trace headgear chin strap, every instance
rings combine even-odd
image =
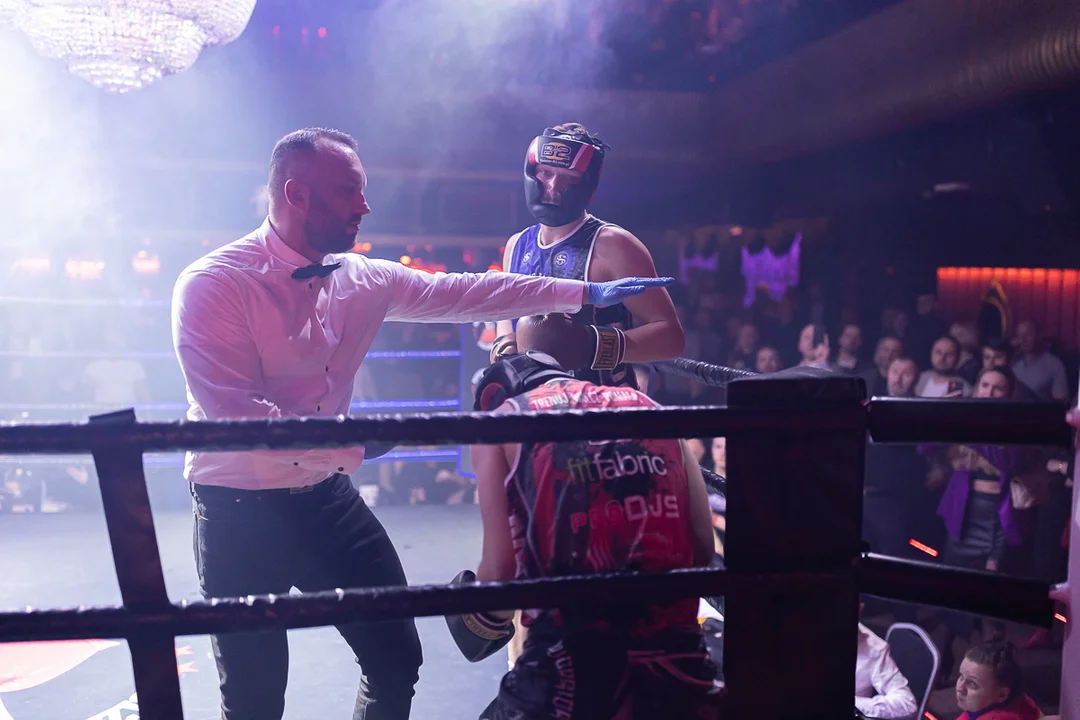
[[[574,139],[569,135],[547,127],[542,134],[534,139],[528,149],[524,171],[524,179],[526,203],[531,213],[541,224],[556,227],[571,223],[578,219],[592,200],[597,189],[603,164],[606,146],[598,140],[587,142]],[[542,203],[545,187],[536,177],[537,164],[558,168],[576,170],[585,174],[580,183],[568,186],[561,192],[561,205]]]

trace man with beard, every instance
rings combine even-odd
[[[433,275],[351,253],[362,218],[371,211],[364,194],[367,179],[353,138],[338,131],[310,127],[284,136],[273,149],[269,175],[269,217],[257,231],[206,255],[183,271],[175,285],[172,312],[174,346],[188,387],[188,420],[262,419],[313,416],[336,417],[348,414],[356,374],[383,320],[459,323],[496,320],[535,312],[577,312],[584,304],[609,305],[671,280],[634,278],[601,284],[498,273]],[[369,586],[399,586],[408,584],[394,546],[349,479],[364,458],[389,449],[354,448],[187,454],[185,472],[194,496],[196,559],[202,593],[208,597],[231,597]],[[337,626],[361,665],[362,673],[353,720],[407,719],[421,660],[420,640],[412,620]],[[274,720],[283,716],[288,665],[287,635],[284,631],[215,635],[212,643],[219,672],[223,720]]]
[[[526,204],[538,223],[509,238],[504,254],[503,266],[508,272],[589,281],[602,281],[628,276],[655,277],[654,261],[645,245],[629,231],[591,215],[586,209],[596,192],[608,147],[579,123],[567,123],[547,129],[529,145],[524,170]],[[572,369],[574,376],[599,384],[646,388],[644,369],[639,379],[630,364],[672,360],[684,352],[685,336],[671,298],[665,289],[659,288],[611,306],[587,305],[574,316],[575,321],[593,330],[603,343],[609,339],[619,349],[614,353],[599,353],[581,368]],[[515,352],[513,322],[505,321],[498,323],[498,336],[491,353],[492,362],[501,355]]]
[[[714,547],[709,504],[701,472],[684,441],[630,439],[611,441],[529,442],[472,447],[484,531],[482,557],[477,572],[464,571],[454,582],[491,581],[627,571],[657,571],[710,565]],[[717,687],[698,623],[698,597],[652,605],[630,599],[617,606],[522,610],[522,620],[527,632],[521,657],[503,680],[497,697],[480,716],[486,720],[549,718],[602,720],[630,710],[633,717],[716,718]],[[590,355],[590,331],[563,313],[520,319],[516,330],[519,354],[505,356],[490,367],[479,383],[477,408],[503,413],[572,409],[654,408],[658,405],[635,388],[599,386],[573,377],[565,369],[580,367]],[[514,632],[511,612],[447,617],[448,626],[464,655],[475,663],[505,646]]]

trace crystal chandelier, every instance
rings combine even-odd
[[[47,57],[64,61],[72,73],[107,91],[120,93],[143,87],[167,75],[182,72],[193,64],[204,47],[231,42],[244,31],[257,0],[0,0],[0,21],[6,20],[24,33],[38,52]]]

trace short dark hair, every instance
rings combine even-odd
[[[976,385],[981,380],[983,376],[989,373],[997,373],[1001,375],[1006,379],[1009,386],[1009,397],[1014,396],[1017,385],[1017,379],[1015,373],[1009,366],[999,365],[979,370],[976,377]]]
[[[590,144],[605,149],[611,149],[597,135],[589,133],[585,126],[576,122],[569,122],[556,125],[551,128],[555,132],[569,136],[571,139]]]
[[[1017,653],[1016,647],[1012,643],[1004,641],[992,641],[971,647],[965,655],[965,659],[990,669],[996,683],[1010,690],[1010,697],[1022,693],[1022,674],[1016,657]]]
[[[316,127],[310,127],[291,132],[277,141],[271,155],[268,186],[271,196],[281,193],[290,173],[291,167],[297,157],[312,157],[317,152],[319,141],[327,140],[345,145],[355,152],[359,152],[357,141],[350,135],[339,130]]]
[[[1005,354],[1007,358],[1011,357],[1013,350],[1012,344],[1001,338],[990,338],[982,343],[982,347],[985,349],[990,349],[996,353],[1000,352]]]
[[[934,345],[943,340],[945,340],[952,343],[958,354],[962,351],[962,347],[958,340],[950,335],[943,335],[934,341]]]

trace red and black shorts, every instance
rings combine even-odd
[[[700,629],[695,627],[682,631],[668,631],[644,640],[628,638],[598,631],[580,631],[569,634],[538,630],[531,627],[523,651],[514,668],[502,680],[498,696],[481,714],[480,720],[605,720],[616,718],[682,720],[717,720],[720,716],[721,686],[715,681],[716,669],[709,658]]]

